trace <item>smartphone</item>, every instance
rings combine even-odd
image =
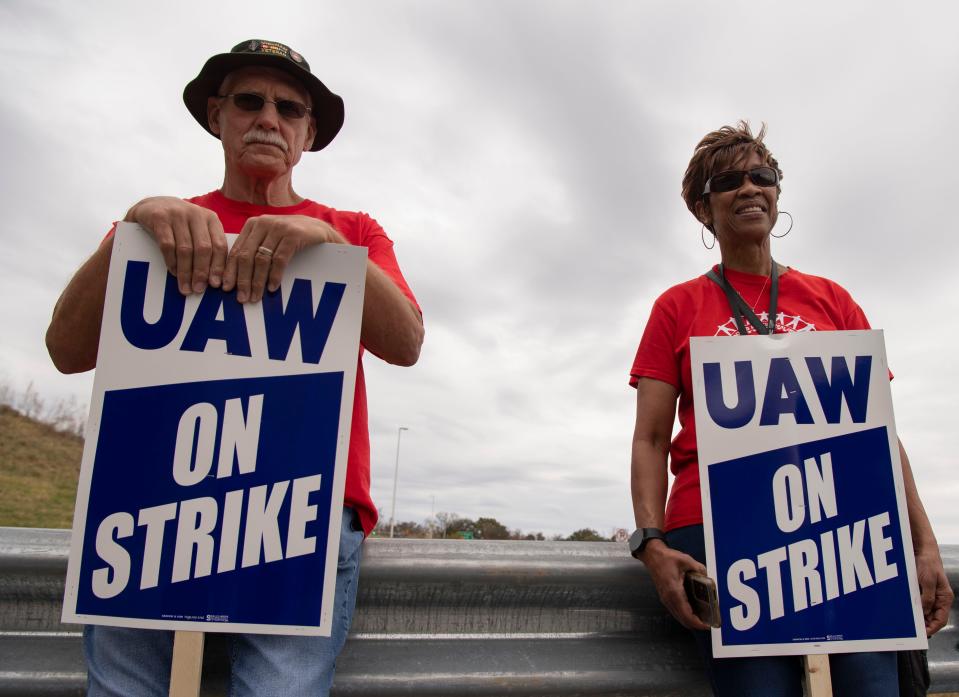
[[[694,614],[706,624],[717,629],[721,626],[721,617],[715,581],[709,577],[698,573],[687,572],[684,579],[684,586],[687,597]]]

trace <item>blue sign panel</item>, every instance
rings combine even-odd
[[[886,429],[879,428],[779,449],[712,465],[710,475],[712,517],[717,569],[728,570],[719,591],[724,645],[864,640],[910,635],[915,625],[909,602],[909,586],[902,546]],[[823,627],[842,627],[841,633],[824,635]]]
[[[87,515],[86,529],[97,532],[84,539],[80,576],[94,581],[80,587],[77,612],[95,615],[259,624],[319,625],[321,594],[308,585],[324,571],[329,520],[317,516],[319,510],[329,510],[343,376],[339,373],[213,381],[106,392]],[[252,592],[258,602],[244,602]]]

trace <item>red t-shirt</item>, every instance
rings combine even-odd
[[[726,297],[718,285],[703,275],[666,291],[655,301],[630,374],[630,384],[635,387],[640,377],[653,378],[670,384],[679,391],[678,417],[681,428],[670,446],[670,469],[675,477],[666,507],[664,530],[703,523],[693,404],[689,338],[693,336],[728,336],[739,334]],[[790,268],[779,276],[776,333],[809,331],[870,329],[864,313],[844,288],[827,279],[809,275]],[[726,278],[765,324],[769,302],[769,277],[744,273],[726,269]],[[753,327],[746,321],[748,332],[755,333]]]
[[[214,211],[227,234],[239,234],[248,218],[263,215],[305,215],[328,222],[353,245],[367,247],[369,259],[385,272],[410,301],[416,301],[400,270],[393,251],[393,243],[374,219],[363,213],[336,210],[308,200],[292,206],[278,207],[258,205],[228,199],[219,190],[187,200],[192,203]],[[348,456],[344,504],[356,510],[365,533],[369,534],[375,526],[379,514],[370,496],[370,448],[368,428],[368,411],[362,360],[363,350],[361,345],[359,353]]]

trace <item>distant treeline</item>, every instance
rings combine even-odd
[[[57,431],[82,437],[85,429],[88,407],[71,397],[50,402],[41,397],[31,382],[22,390],[16,389],[4,380],[0,379],[0,405],[6,406],[31,419],[51,426]]]
[[[609,541],[617,539],[615,533],[609,537],[604,537],[594,530],[589,528],[579,529],[568,536],[558,535],[546,536],[541,532],[527,532],[517,529],[510,529],[494,518],[484,517],[473,519],[462,517],[455,513],[441,512],[421,523],[409,521],[397,522],[393,525],[393,537],[427,539],[432,538],[451,539],[502,540],[528,540]],[[388,517],[381,516],[373,535],[380,537],[390,537],[390,521]]]

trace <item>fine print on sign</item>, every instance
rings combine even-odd
[[[718,657],[876,651],[926,647],[882,332],[878,330],[691,339],[695,412],[708,572],[717,581],[723,627],[712,630],[713,653]]]
[[[358,353],[366,263],[366,248],[324,244],[299,253],[287,267],[281,288],[254,304],[237,304],[234,294],[211,288],[201,295],[181,296],[152,238],[136,225],[120,224],[114,241],[91,408],[81,469],[62,621],[179,630],[329,635],[339,532]]]

